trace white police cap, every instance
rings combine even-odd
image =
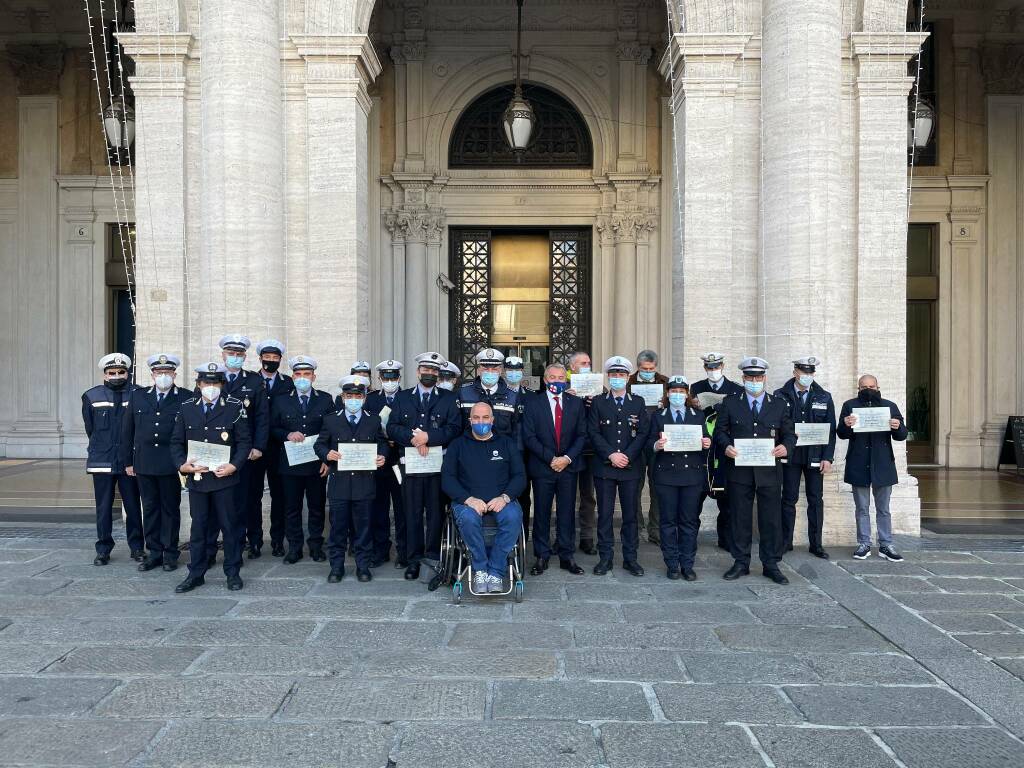
[[[674,375],[668,379],[666,386],[667,389],[682,387],[689,389],[689,384],[685,376],[679,375]]]
[[[817,366],[822,364],[822,361],[818,358],[814,356],[808,356],[806,357],[802,357],[793,361],[794,367],[809,373],[814,373]]]
[[[122,368],[129,369],[132,364],[131,358],[125,354],[119,353],[110,353],[99,359],[98,367],[104,371],[110,368]]]
[[[507,356],[505,359],[505,367],[511,369],[518,370],[524,368],[524,361],[521,357],[515,356]]]
[[[418,366],[432,367],[440,370],[448,362],[443,356],[435,352],[424,352],[414,358]]]
[[[199,365],[194,369],[197,380],[204,381],[225,381],[227,371],[226,367],[214,361],[210,361]]]
[[[450,361],[446,361],[444,365],[440,370],[445,373],[456,376],[457,377],[462,375],[461,369],[454,363]]]
[[[723,364],[725,358],[723,354],[718,352],[709,352],[701,357],[706,367],[717,367]]]
[[[738,367],[742,374],[754,376],[764,375],[769,368],[768,362],[760,357],[745,357],[740,363]]]
[[[362,377],[351,374],[340,378],[339,385],[344,393],[352,393],[356,392],[365,394],[367,388],[365,382]]]
[[[371,366],[368,361],[358,360],[353,363],[350,369],[350,373],[354,374],[360,372],[371,373]]]
[[[616,355],[607,359],[604,364],[604,373],[619,372],[624,372],[631,375],[633,371],[633,364],[628,358]]]
[[[317,362],[313,357],[302,355],[297,355],[289,358],[288,363],[289,367],[293,372],[307,370],[315,371],[317,368]]]
[[[176,369],[182,364],[179,356],[171,354],[161,353],[149,356],[146,361],[147,366],[152,370],[161,369]]]
[[[505,358],[503,354],[496,349],[492,348],[484,348],[477,353],[474,359],[477,364],[492,364],[503,365]]]
[[[404,366],[400,361],[389,359],[390,360],[383,361],[377,364],[376,369],[379,373],[390,372],[400,372]]]
[[[282,356],[285,354],[286,349],[283,343],[276,339],[271,338],[260,341],[257,345],[256,348],[257,355],[261,355],[265,352],[275,353]]]
[[[240,334],[228,334],[221,337],[219,341],[219,347],[222,349],[237,349],[245,352],[251,345],[251,340],[247,336]]]

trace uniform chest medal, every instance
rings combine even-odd
[[[244,407],[247,408],[250,406],[250,402],[249,398],[245,398],[243,402]]]
[[[226,441],[229,437],[229,433],[226,431],[222,431],[221,435],[221,439]]]

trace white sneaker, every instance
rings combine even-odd
[[[472,584],[474,593],[481,594],[487,594],[490,590],[489,574],[481,571],[474,572]]]
[[[490,587],[489,591],[493,593],[500,593],[504,591],[503,579],[494,575],[488,574],[487,577]]]

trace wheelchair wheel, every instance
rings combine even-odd
[[[456,581],[452,587],[452,600],[453,604],[458,605],[461,603],[463,591],[463,587],[461,581]]]
[[[522,580],[517,580],[514,585],[513,590],[513,595],[515,603],[520,603],[523,601],[524,593],[524,586]]]
[[[517,542],[515,550],[515,576],[517,581],[521,582],[527,570],[527,549],[525,529],[521,528],[520,536]]]

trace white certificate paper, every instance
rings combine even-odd
[[[414,447],[405,447],[405,462],[406,474],[432,474],[441,472],[443,457],[442,448],[438,446],[430,446],[426,457],[420,456],[418,449]]]
[[[290,466],[295,466],[319,460],[315,453],[313,447],[317,439],[316,435],[306,436],[302,443],[297,443],[290,441],[285,441],[284,446],[289,467]]]
[[[890,431],[889,420],[892,419],[889,407],[872,407],[868,408],[852,408],[852,414],[858,417],[853,429],[854,433],[865,432],[886,432]]]
[[[771,439],[735,439],[734,444],[738,454],[734,464],[739,467],[776,466],[776,460],[772,453],[775,447],[775,441]]]
[[[187,444],[187,457],[194,465],[207,467],[210,471],[214,471],[224,465],[230,463],[230,455],[231,447],[227,445],[216,444],[199,441],[189,440]]]
[[[702,426],[696,425],[665,424],[663,431],[666,439],[666,443],[663,450],[669,452],[689,452],[702,450]]]
[[[599,396],[603,393],[604,383],[604,374],[583,374],[573,373],[570,378],[570,386],[575,392],[578,397],[594,397]]]
[[[664,394],[664,386],[661,384],[635,384],[631,386],[631,394],[644,398],[645,406],[659,407]]]
[[[380,419],[381,423],[382,429],[386,429],[387,425],[391,412],[391,408],[388,406],[384,406],[378,415]]]
[[[706,409],[710,407],[716,406],[724,400],[725,396],[724,394],[709,392],[703,392],[697,395],[697,399],[698,403],[702,409]]]
[[[337,463],[337,471],[372,471],[376,469],[377,443],[339,443],[337,450],[341,457]]]
[[[798,422],[794,424],[797,437],[797,446],[802,447],[814,445],[827,445],[831,434],[831,425],[827,423],[814,423]]]

